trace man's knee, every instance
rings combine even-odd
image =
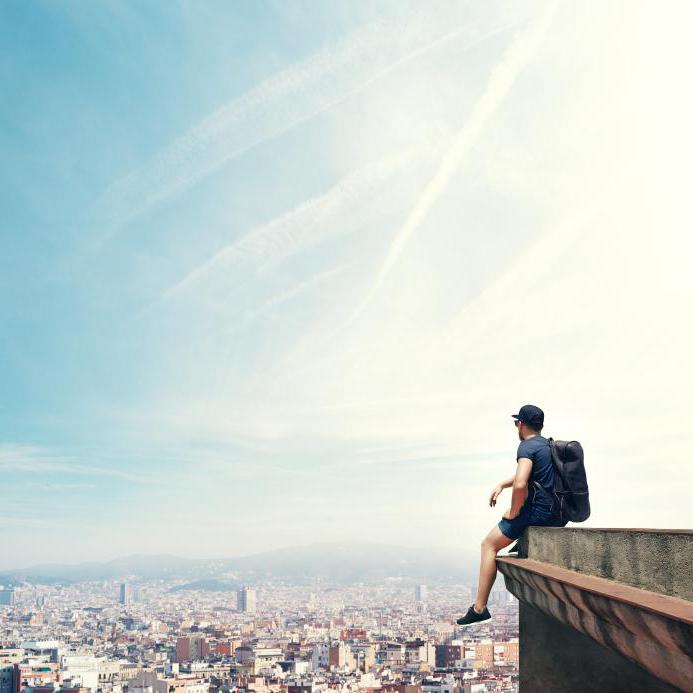
[[[509,538],[500,531],[496,526],[481,542],[481,552],[492,551],[497,554],[502,549],[510,544],[514,540]]]
[[[481,551],[490,551],[497,552],[498,549],[496,548],[495,543],[492,537],[486,536],[481,543]]]

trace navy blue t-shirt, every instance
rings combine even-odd
[[[532,462],[532,468],[529,479],[529,485],[535,480],[549,492],[553,491],[554,481],[554,472],[551,457],[551,453],[548,440],[540,435],[521,441],[518,447],[517,454],[517,459],[522,458],[529,458]]]

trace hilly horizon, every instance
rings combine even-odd
[[[420,547],[414,548],[368,542],[347,541],[338,543],[322,542],[286,547],[233,557],[196,559],[167,554],[133,554],[108,560],[76,563],[44,563],[17,569],[4,570],[0,574],[0,580],[5,582],[28,581],[69,582],[128,578],[133,579],[185,579],[199,581],[235,573],[236,581],[251,580],[260,582],[273,578],[283,578],[299,583],[318,578],[339,583],[366,581],[370,582],[394,577],[447,582],[465,581],[476,572],[476,557],[460,550],[441,547]]]

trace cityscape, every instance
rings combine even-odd
[[[464,629],[455,625],[455,618],[470,604],[475,586],[450,583],[416,583],[408,578],[394,575],[381,580],[340,584],[317,577],[300,580],[270,576],[234,590],[213,585],[201,590],[184,578],[65,581],[38,580],[0,588],[0,693],[326,693],[330,691],[362,691],[368,693],[478,693],[482,691],[509,692],[518,690],[518,603],[498,580],[491,596],[493,620]],[[230,572],[225,577],[231,582],[244,576]]]

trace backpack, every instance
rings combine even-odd
[[[584,463],[584,451],[579,441],[556,441],[552,438],[548,438],[554,470],[554,495],[558,501],[558,511],[562,521],[583,522],[590,516],[589,494]]]

